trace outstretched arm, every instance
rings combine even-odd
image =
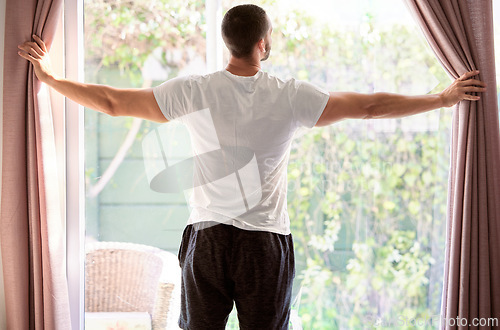
[[[82,83],[58,77],[53,72],[45,43],[38,36],[33,36],[34,42],[26,42],[18,46],[20,50],[18,54],[33,64],[35,73],[39,80],[45,83],[67,97],[84,106],[112,116],[130,116],[158,122],[167,122],[158,105],[151,89],[121,89],[103,85]]]
[[[441,93],[415,96],[410,96],[388,93],[380,93],[366,94],[350,92],[332,92],[324,110],[316,125],[317,126],[325,126],[344,119],[363,119],[386,118],[398,118],[412,115],[443,107],[450,107],[463,100],[478,101],[480,97],[468,93],[477,93],[486,91],[486,83],[472,78],[480,72],[478,70],[466,73],[456,80]]]

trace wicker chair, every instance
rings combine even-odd
[[[96,242],[86,244],[85,289],[85,312],[148,312],[151,317],[152,330],[166,329],[168,320],[173,321],[175,317],[169,315],[174,290],[177,285],[178,265],[175,255],[154,247],[130,243],[108,242]]]

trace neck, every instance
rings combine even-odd
[[[256,58],[237,58],[231,55],[226,68],[226,70],[235,75],[242,76],[254,76],[261,68],[260,64],[260,60]]]

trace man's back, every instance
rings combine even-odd
[[[259,70],[256,75],[247,77],[234,75],[225,70],[207,75],[183,77],[171,80],[155,88],[154,93],[161,110],[168,120],[178,120],[187,126],[191,136],[193,151],[197,156],[191,205],[193,209],[189,222],[214,221],[233,225],[242,229],[276,232],[282,234],[290,234],[288,215],[286,211],[287,168],[291,139],[299,126],[313,127],[320,116],[328,100],[328,94],[307,83],[292,79],[283,81]]]

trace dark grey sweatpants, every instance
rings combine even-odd
[[[211,330],[224,329],[229,315],[233,307],[233,300],[236,305],[240,327],[242,329],[266,329],[271,330],[288,329],[290,313],[292,286],[294,275],[294,256],[292,236],[260,231],[249,231],[240,229],[230,225],[211,223],[211,226],[188,225],[184,231],[178,259],[182,270],[181,311],[179,326],[184,329],[197,330]]]

